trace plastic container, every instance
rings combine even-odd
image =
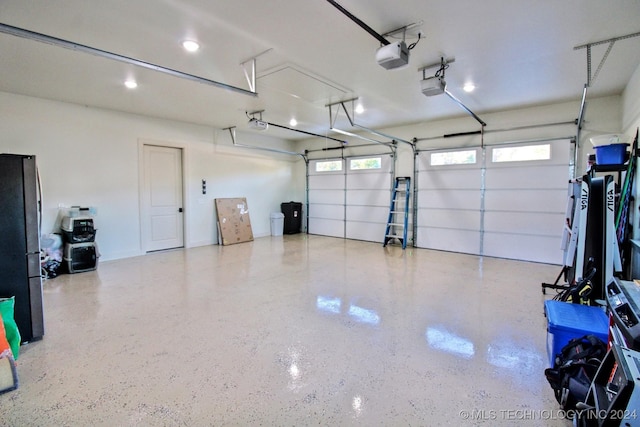
[[[561,352],[561,350],[571,339],[581,337],[585,335],[592,334],[596,336],[606,343],[608,342],[609,332],[609,319],[603,308],[597,307],[551,300],[545,301],[545,314],[547,318],[547,351],[550,367],[553,367],[555,355]]]
[[[270,214],[271,234],[273,236],[282,236],[284,228],[284,222],[285,214],[278,212],[274,212]]]
[[[67,243],[75,243],[94,242],[97,229],[94,228],[94,223],[93,218],[86,216],[65,216],[61,222],[61,229]]]
[[[594,147],[596,158],[596,165],[617,165],[624,164],[626,160],[627,146],[628,148],[629,144],[623,143],[612,144],[599,146]]]
[[[83,243],[69,243],[65,244],[64,253],[64,259],[68,273],[76,273],[95,270],[97,268],[99,256],[100,256],[95,242],[87,242]]]

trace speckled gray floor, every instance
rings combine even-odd
[[[46,334],[43,340],[23,346],[18,367],[20,389],[0,396],[0,426],[221,426],[388,425],[392,426],[485,425],[569,426],[570,421],[558,419],[557,406],[543,372],[547,364],[545,320],[540,282],[554,280],[560,267],[416,249],[384,248],[379,244],[302,235],[260,238],[251,243],[177,250],[99,264],[97,271],[57,277],[44,283]]]

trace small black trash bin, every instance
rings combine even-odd
[[[301,232],[302,216],[302,203],[292,201],[288,202],[281,203],[281,211],[284,215],[284,234],[293,234]]]

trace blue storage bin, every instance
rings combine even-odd
[[[617,165],[624,164],[626,160],[626,154],[627,148],[629,144],[623,143],[616,143],[612,144],[599,146],[594,147],[595,150],[596,162],[597,165]]]
[[[580,337],[585,335],[592,334],[596,336],[606,343],[608,342],[609,328],[609,319],[603,308],[550,300],[545,301],[545,312],[547,319],[547,352],[549,359],[550,367],[553,366],[555,357],[561,350],[571,339]]]

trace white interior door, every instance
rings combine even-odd
[[[184,246],[183,235],[183,215],[182,150],[178,148],[149,145],[144,145],[143,149],[144,155],[144,165],[143,218],[143,238],[145,251],[154,251],[175,248]]]

